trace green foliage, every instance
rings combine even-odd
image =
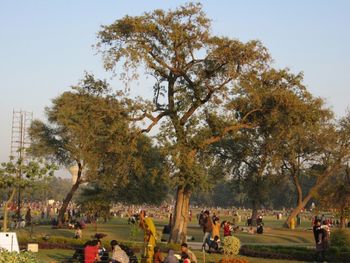
[[[45,177],[36,181],[36,182],[29,187],[26,188],[21,192],[23,199],[32,200],[45,200],[49,199],[58,200],[63,200],[65,196],[70,190],[72,184],[71,179],[53,176],[51,177]]]
[[[208,183],[206,164],[196,158],[198,151],[219,138],[233,129],[239,129],[244,116],[235,116],[233,107],[228,109],[236,95],[233,88],[242,76],[252,71],[259,72],[266,68],[270,58],[265,48],[257,41],[252,41],[245,43],[227,38],[210,35],[210,21],[203,12],[201,4],[189,3],[174,10],[166,11],[158,10],[138,16],[131,17],[127,16],[110,25],[103,27],[99,34],[98,49],[103,53],[106,70],[114,70],[119,62],[123,63],[126,71],[144,67],[147,73],[155,77],[153,102],[143,105],[143,111],[138,111],[144,118],[148,118],[152,123],[142,131],[149,132],[157,123],[161,123],[161,129],[158,137],[167,154],[171,169],[171,173],[175,175],[171,180],[177,185],[200,188]],[[212,129],[205,128],[209,122]],[[137,75],[124,74],[130,76],[137,77]]]
[[[336,249],[340,252],[350,252],[350,234],[343,230],[341,230],[340,229],[333,232],[332,233],[330,241],[331,247],[332,248],[338,248]]]
[[[14,160],[14,159],[8,162],[1,163],[0,172],[0,188],[6,188],[16,186],[25,187],[32,184],[36,181],[43,178],[45,176],[52,176],[55,170],[57,170],[57,166],[53,164],[46,162],[41,159],[32,159],[25,162],[21,159]]]
[[[254,245],[243,245],[240,252],[243,255],[262,258],[279,259],[293,260],[312,261],[314,260],[314,250],[305,247],[279,246]]]
[[[224,255],[227,256],[234,256],[238,255],[240,250],[241,244],[239,239],[233,236],[228,236],[224,238],[223,243],[223,247]]]
[[[0,263],[37,263],[39,262],[36,258],[34,254],[29,252],[19,252],[21,253],[13,252],[9,252],[5,250],[0,249]]]
[[[138,224],[130,224],[130,229],[129,240],[132,241],[136,241],[137,239],[140,235],[142,231],[140,227],[139,228]]]
[[[109,218],[110,214],[111,203],[112,199],[111,198],[112,194],[94,185],[90,186],[84,187],[81,192],[78,198],[77,199],[78,204],[81,206],[82,212],[91,215],[97,215],[98,217],[102,217],[105,221]]]

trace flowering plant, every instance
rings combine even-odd
[[[15,252],[11,252],[4,250],[0,249],[0,263],[38,263],[38,261],[32,253],[28,252],[20,252],[22,253]]]
[[[241,246],[240,241],[239,239],[233,236],[228,236],[224,238],[223,243],[223,250],[225,255],[228,256],[233,256],[238,255],[239,251]]]

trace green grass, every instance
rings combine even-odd
[[[72,250],[41,249],[37,255],[36,255],[39,260],[39,262],[46,263],[61,262],[72,256],[74,252],[73,250]],[[286,260],[266,259],[249,257],[241,256],[237,256],[237,258],[242,258],[248,260],[249,263],[287,263],[285,262],[294,263],[302,263],[302,261],[290,261]],[[207,262],[216,262],[223,257],[222,255],[212,254],[205,254],[206,263]],[[204,262],[203,257],[203,253],[196,251],[195,253],[199,262]]]
[[[286,229],[282,228],[282,221],[278,221],[271,217],[265,218],[265,231],[263,235],[251,234],[240,232],[234,235],[240,239],[242,244],[257,245],[271,245],[313,247],[314,243],[312,231],[308,229],[311,223],[305,222],[301,227],[294,230]],[[83,231],[83,238],[87,240],[91,238],[96,233],[104,233],[108,235],[102,240],[107,248],[109,243],[113,238],[119,241],[132,241],[141,243],[143,239],[143,233],[139,229],[132,238],[130,234],[131,230],[131,226],[127,224],[126,218],[114,218],[106,223],[100,223],[95,226],[90,224]],[[32,237],[37,240],[41,240],[43,236],[50,235],[52,240],[61,238],[66,238],[67,242],[73,241],[74,230],[64,229],[53,229],[48,225],[39,225],[34,227]],[[74,250],[40,249],[37,255],[41,262],[60,262],[71,257],[74,253]],[[195,237],[195,242],[201,242],[203,234],[201,228],[197,225],[197,221],[193,220],[189,225],[187,234]],[[242,257],[252,262],[269,262],[273,263],[278,262],[294,262],[292,261],[266,259],[247,257]],[[29,240],[29,229],[22,229],[17,232],[20,240],[23,239]],[[163,226],[167,224],[167,220],[155,220],[155,224],[158,232],[162,232]],[[206,262],[217,262],[223,255],[210,255],[206,254]],[[203,262],[201,251],[193,251],[198,255],[199,262]],[[350,228],[346,230],[350,234]],[[223,221],[225,218],[221,218]]]

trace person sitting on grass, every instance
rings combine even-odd
[[[98,241],[96,240],[91,240],[93,241],[88,241],[85,246],[84,251],[84,263],[92,263],[99,262],[100,260],[98,253]]]
[[[110,263],[129,263],[129,258],[125,251],[121,249],[121,248],[116,240],[112,240],[110,243],[110,244],[112,248],[112,261],[111,259]]]
[[[164,261],[164,259],[162,255],[159,247],[155,247],[154,250],[153,263],[163,263]]]
[[[77,227],[76,231],[75,232],[74,238],[77,239],[81,239],[82,237],[82,231],[80,227]]]
[[[189,256],[190,262],[195,263],[197,263],[197,259],[195,254],[190,250],[189,251],[187,243],[182,243],[181,246],[181,252],[185,253]]]
[[[183,252],[182,251],[181,257],[182,263],[191,263],[190,258],[189,260],[189,255],[187,253]]]
[[[164,263],[179,263],[179,261],[175,255],[174,254],[174,250],[169,250],[167,257],[165,259]]]

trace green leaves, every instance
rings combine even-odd
[[[20,159],[19,160],[6,162],[1,164],[0,171],[0,188],[11,188],[19,186],[25,187],[34,183],[45,176],[52,176],[55,170],[57,170],[57,166],[54,164],[46,162],[40,159],[33,159],[28,161],[24,161]]]

